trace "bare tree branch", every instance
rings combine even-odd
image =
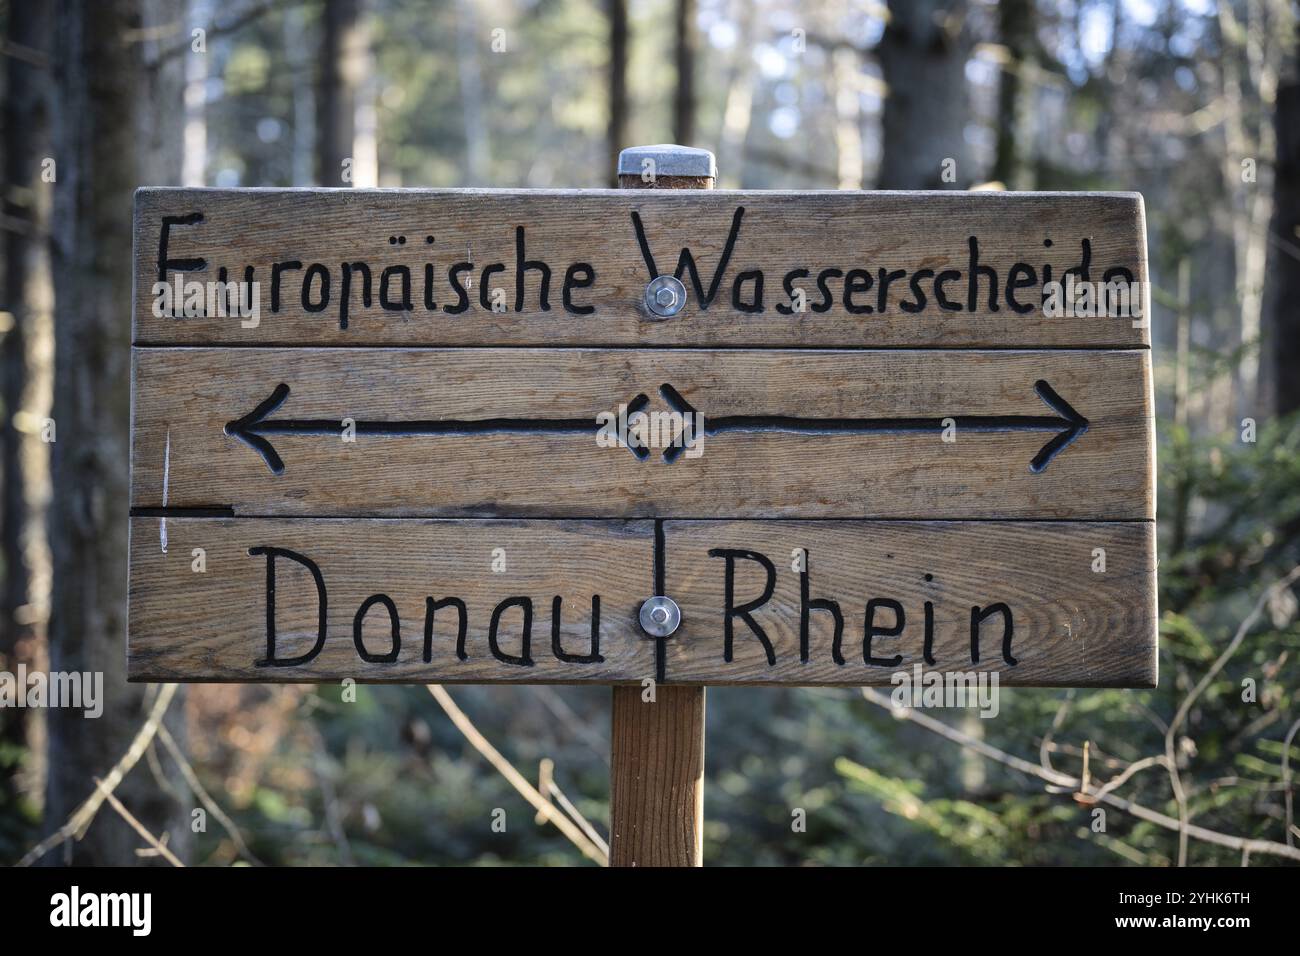
[[[140,759],[158,730],[177,689],[176,683],[164,684],[154,701],[149,715],[123,756],[90,795],[69,817],[61,827],[27,853],[19,862],[18,866],[27,866],[38,860],[51,850],[71,839],[80,840],[95,818],[107,795],[111,794]]]
[[[427,689],[467,740],[539,813],[556,826],[584,855],[603,866],[608,866],[608,852],[604,853],[572,822],[522,776],[478,730],[441,685],[429,684]]]
[[[1300,718],[1291,725],[1286,735],[1283,746],[1282,767],[1282,784],[1284,791],[1285,817],[1285,831],[1286,841],[1289,846],[1294,846],[1294,839],[1293,835],[1296,828],[1293,822],[1293,799],[1292,776],[1290,764],[1290,750],[1295,737],[1300,728]]]
[[[1238,649],[1249,632],[1258,621],[1268,603],[1300,577],[1300,566],[1296,566],[1286,576],[1275,582],[1260,595],[1251,611],[1241,623],[1228,645],[1183,700],[1165,734],[1165,763],[1179,811],[1179,837],[1178,866],[1185,866],[1187,861],[1189,816],[1186,796],[1178,770],[1176,756],[1176,737],[1192,707]]]
[[[116,812],[161,856],[175,867],[184,869],[184,864],[157,838],[152,834],[135,818],[106,786],[99,777],[93,778],[98,791]]]
[[[228,19],[219,23],[214,23],[206,27],[205,41],[217,37],[234,33],[268,13],[288,5],[287,0],[269,0],[244,10]],[[187,53],[191,48],[190,40],[175,45],[162,50],[146,66],[151,69],[156,69],[169,60]]]
[[[928,715],[912,709],[899,709],[894,706],[888,695],[870,688],[862,688],[861,692],[868,701],[890,712],[898,719],[911,720],[920,726],[980,755],[1060,788],[1064,791],[1077,792],[1082,784],[1080,779],[1058,771],[1051,771],[963,733]],[[1267,854],[1300,861],[1300,848],[1265,840],[1238,837],[1183,822],[1108,792],[1094,794],[1097,800],[1125,811],[1138,818],[1176,832],[1185,825],[1189,836],[1206,842],[1236,850]]]
[[[252,854],[237,827],[205,789],[199,780],[196,773],[165,725],[160,725],[157,732],[158,738],[167,750],[176,764],[187,784],[208,810],[224,828],[234,844],[238,853],[248,862],[258,866],[263,865],[259,859]]]

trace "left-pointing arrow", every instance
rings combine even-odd
[[[425,436],[564,433],[596,435],[596,416],[587,417],[567,419],[502,417],[482,419],[438,419],[382,421],[356,420],[353,424],[354,434],[384,436]],[[275,475],[283,474],[285,463],[265,435],[341,435],[344,430],[343,421],[336,419],[268,419],[290,396],[289,386],[281,382],[269,396],[246,415],[225,425],[224,433],[242,441],[257,452]],[[626,405],[629,416],[643,410],[650,401],[646,395],[640,394]],[[628,446],[637,459],[648,457],[648,449],[634,440]]]
[[[287,384],[281,383],[273,391],[270,396],[241,418],[227,423],[224,429],[226,434],[238,438],[258,452],[274,474],[281,474],[284,470],[284,463],[270,442],[262,437],[259,431],[265,430],[264,419],[275,411],[287,399],[290,390]]]

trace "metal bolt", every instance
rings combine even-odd
[[[681,611],[677,604],[671,599],[665,596],[653,596],[642,603],[639,613],[639,620],[642,630],[649,636],[658,638],[672,635],[678,628],[681,621]]]
[[[682,282],[670,275],[661,275],[652,280],[646,287],[645,302],[648,309],[655,315],[663,317],[670,317],[680,313],[686,302],[686,290]]]

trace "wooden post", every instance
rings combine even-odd
[[[703,791],[705,728],[705,690],[704,686],[668,685],[656,687],[654,703],[643,701],[641,686],[613,687],[611,725],[611,824],[610,861],[612,866],[702,866]],[[708,151],[677,146],[652,146],[623,150],[619,160],[619,188],[712,189],[716,179],[714,157]]]

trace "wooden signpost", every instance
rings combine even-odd
[[[1136,194],[713,192],[711,155],[664,147],[624,153],[624,190],[140,190],[136,204],[128,672],[134,680],[614,683],[613,862],[698,863],[705,684],[886,685],[900,668],[996,672],[1003,685],[1153,687],[1156,677],[1153,433],[1143,208]],[[1119,316],[1105,288],[1132,290]]]

